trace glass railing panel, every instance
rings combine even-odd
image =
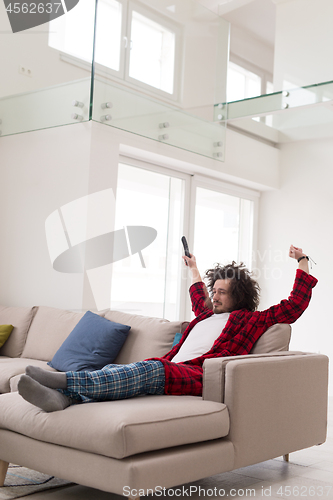
[[[225,126],[214,124],[214,103],[226,100],[226,74],[228,55],[229,23],[193,0],[175,0],[172,5],[164,0],[113,0],[103,1],[81,0],[76,3],[65,0],[57,5],[61,12],[51,16],[51,21],[31,24],[31,16],[21,17],[21,26],[16,22],[15,13],[6,11],[4,4],[0,4],[0,25],[6,50],[0,55],[2,66],[8,68],[6,78],[0,81],[0,128],[2,136],[92,119],[94,81],[90,81],[93,72],[109,84],[112,94],[108,99],[118,102],[115,93],[120,91],[119,99],[123,108],[113,110],[114,117],[111,125],[211,157],[223,158]],[[100,101],[107,100],[96,97],[94,120],[103,121],[108,112],[100,114]],[[168,131],[159,128],[155,134],[156,118],[159,123],[171,122]],[[5,57],[10,53],[10,65]],[[75,100],[79,106],[72,105]]]
[[[0,80],[0,114],[2,134],[7,135],[76,122],[70,116],[76,114],[86,120],[90,102],[92,62],[95,19],[95,2],[91,0],[81,0],[77,2],[66,0],[61,2],[15,2],[0,2],[0,20],[1,40],[3,49],[0,54],[0,67],[5,68],[5,73]],[[71,105],[73,99],[85,104],[83,109]]]
[[[194,0],[175,0],[171,3],[165,0],[109,0],[108,4],[98,1],[96,25],[95,67],[97,76],[101,76],[124,85],[146,95],[150,95],[200,117],[213,121],[213,104],[226,100],[226,79],[229,44],[229,23]],[[110,25],[106,21],[110,16],[111,10],[115,24],[113,28],[116,33],[112,48],[110,37]]]
[[[207,121],[179,110],[154,99],[139,95],[135,92],[111,85],[108,81],[95,78],[94,93],[93,119],[104,124],[161,142],[216,159],[223,160],[224,154],[225,130],[224,124],[219,124]]]
[[[231,119],[249,116],[253,116],[295,107],[311,105],[320,103],[324,103],[333,99],[333,82],[331,81],[304,87],[292,89],[288,91],[283,91],[247,99],[227,103],[223,103],[215,105],[215,120],[224,119]]]
[[[283,98],[282,93],[275,93],[258,97],[226,103],[217,104],[214,108],[215,114],[215,121],[222,121],[228,119],[232,119],[275,111],[283,108]]]
[[[98,2],[96,28],[94,103],[93,119],[125,130],[207,156],[223,159],[225,126],[214,124],[214,104],[226,100],[226,81],[229,41],[229,23],[194,0],[175,0],[171,3],[165,0],[111,0],[107,7],[103,2]],[[116,39],[113,43],[119,56],[111,59],[109,52],[110,29],[105,20],[109,15],[108,8],[114,13]],[[111,100],[113,105],[112,110],[101,109],[100,105]],[[169,127],[158,127],[165,122],[171,123]],[[221,144],[216,150],[215,142]],[[107,114],[113,117],[107,120]]]
[[[225,126],[214,123],[214,104],[226,100],[226,80],[229,34],[229,23],[194,0],[176,0],[171,4],[164,0],[113,0],[103,1],[81,0],[74,5],[74,1],[64,0],[58,6],[63,11],[48,22],[23,27],[15,24],[14,13],[6,11],[4,4],[0,3],[0,26],[6,49],[0,56],[2,66],[8,68],[6,76],[0,83],[0,115],[2,136],[92,119],[95,104],[94,120],[103,121],[108,112],[100,114],[100,103],[109,99],[115,100],[115,92],[125,91],[119,98],[123,108],[115,111],[111,125],[217,159],[224,159]],[[105,82],[112,95],[93,102],[94,75]],[[170,121],[169,130],[160,129],[155,133],[155,121],[158,117],[158,124]],[[75,100],[79,106],[72,105]]]
[[[82,80],[25,93],[0,98],[0,135],[4,136],[41,129],[76,123],[89,120],[89,108],[90,100],[89,95],[90,77]]]
[[[276,143],[318,137],[326,137],[330,135],[333,127],[333,82],[322,83],[245,100],[232,102],[215,106],[215,119],[252,134]]]

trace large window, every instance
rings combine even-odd
[[[211,189],[196,187],[196,194],[195,218],[194,241],[194,249],[201,271],[203,271],[212,266],[214,262],[227,263],[233,260],[238,261],[244,260],[247,266],[251,268],[252,248],[253,222],[253,202],[249,200],[219,192]]]
[[[124,227],[130,232],[129,226],[140,227],[144,226],[154,228],[157,233],[155,240],[147,246],[142,245],[142,252],[134,252],[126,258],[113,264],[111,298],[111,308],[132,313],[166,318],[170,320],[191,318],[191,308],[188,293],[188,288],[191,282],[190,275],[181,258],[183,251],[180,238],[183,234],[187,237],[191,251],[196,257],[199,269],[202,273],[217,262],[226,263],[233,261],[243,261],[250,269],[252,265],[256,194],[246,189],[233,190],[217,182],[211,183],[200,177],[177,173],[167,170],[124,163],[119,165],[116,201],[116,228]]]
[[[180,48],[180,29],[173,21],[141,4],[130,0],[99,0],[97,9],[95,61],[97,65],[97,70],[112,77],[123,79],[131,84],[135,84],[170,97],[177,98],[178,81],[179,77],[177,70],[179,66]],[[49,45],[65,54],[70,55],[72,63],[92,60],[93,23],[95,3],[91,0],[80,0],[79,4],[64,16],[58,18],[50,22]]]
[[[128,312],[171,319],[177,319],[180,314],[181,266],[181,238],[183,227],[184,199],[184,187],[185,179],[124,164],[119,164],[116,200],[116,227],[150,227],[157,231],[156,239],[139,253],[134,253],[124,260],[114,263],[112,274],[111,308]]]
[[[242,262],[251,270],[253,261],[255,221],[256,217],[256,194],[248,190],[234,191],[229,187],[217,182],[212,183],[205,179],[193,177],[192,186],[192,206],[191,211],[194,215],[192,222],[192,231],[193,251],[202,277],[206,270],[214,267],[217,263],[223,265],[233,261]],[[188,301],[186,311],[186,318],[190,317],[191,309]]]

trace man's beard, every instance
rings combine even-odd
[[[220,304],[213,304],[213,312],[219,314],[217,313],[221,313],[223,311],[218,311],[217,308],[223,306]]]

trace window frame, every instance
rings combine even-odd
[[[123,152],[119,157],[119,163],[124,163],[128,165],[179,178],[184,179],[184,202],[183,225],[183,233],[187,238],[190,250],[194,247],[194,233],[195,221],[194,216],[195,212],[196,192],[197,187],[205,188],[210,190],[248,200],[253,201],[253,225],[251,267],[253,268],[256,264],[256,259],[258,231],[258,217],[260,192],[246,187],[235,185],[190,171],[173,168],[168,166],[163,166],[156,161],[150,161],[146,159],[140,159],[138,156]],[[186,278],[181,280],[179,295],[180,299],[179,310],[179,321],[188,321],[191,317],[192,313],[188,290],[191,284],[191,276],[187,269],[183,268],[186,275],[182,273],[182,276]]]
[[[180,93],[181,60],[182,62],[181,28],[177,23],[170,19],[144,5],[132,0],[128,0],[127,21],[127,29],[126,31],[129,42],[127,46],[125,57],[125,69],[124,80],[144,90],[163,97],[169,100],[175,101],[179,101]],[[175,52],[174,67],[173,90],[172,94],[145,83],[130,76],[129,74],[131,43],[131,31],[132,13],[133,11],[137,12],[141,15],[164,27],[175,34]]]
[[[107,67],[95,61],[95,72],[102,76],[111,76],[118,79],[123,80],[123,76],[125,71],[126,49],[125,45],[127,20],[128,12],[128,0],[115,0],[123,5],[122,6],[121,34],[120,48],[119,71]]]
[[[159,97],[165,101],[174,105],[181,104],[181,81],[183,54],[183,38],[181,25],[177,23],[172,19],[134,0],[117,0],[122,6],[122,18],[119,71],[106,67],[95,61],[95,74],[108,79],[117,84],[121,84],[135,90],[140,91],[152,97]],[[172,94],[147,84],[129,76],[130,47],[131,25],[131,12],[134,10],[172,31],[175,33],[174,83]],[[91,63],[73,55],[48,45],[48,47],[58,52],[61,60],[86,70],[91,74]]]
[[[253,203],[253,223],[252,246],[252,252],[250,268],[254,267],[256,260],[255,258],[257,250],[258,226],[259,200],[260,192],[250,189],[203,176],[204,175],[194,174],[191,180],[191,190],[190,213],[195,215],[196,199],[196,191],[198,187],[214,191],[236,197],[252,201]],[[188,240],[190,252],[194,245],[195,216],[190,219],[189,236]],[[190,318],[192,313],[191,304],[187,303],[185,313],[185,317]],[[189,275],[188,280],[188,289],[191,284],[191,278]],[[238,248],[237,260],[239,260],[239,254],[240,248]]]
[[[189,234],[189,220],[191,192],[191,174],[188,172],[163,166],[154,161],[154,163],[147,160],[132,156],[123,153],[119,155],[118,164],[123,163],[131,166],[166,175],[178,178],[184,180],[184,203],[183,224],[183,234]],[[184,321],[186,320],[186,313],[188,298],[188,292],[187,279],[180,279],[179,300],[180,300],[179,307],[179,320]]]

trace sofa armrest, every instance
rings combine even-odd
[[[240,360],[249,359],[278,357],[300,355],[305,355],[306,353],[295,351],[282,351],[278,352],[275,352],[263,354],[253,354],[238,356],[232,356],[217,358],[206,359],[203,365],[203,399],[218,402],[224,402],[225,380],[225,371],[228,363]]]
[[[228,437],[233,443],[235,451],[235,459],[234,468],[242,467],[322,443],[326,440],[327,420],[328,372],[328,356],[308,353],[294,354],[271,356],[256,358],[238,359],[233,362],[228,362],[225,369],[225,388],[224,401],[228,408],[230,419],[230,431]]]

